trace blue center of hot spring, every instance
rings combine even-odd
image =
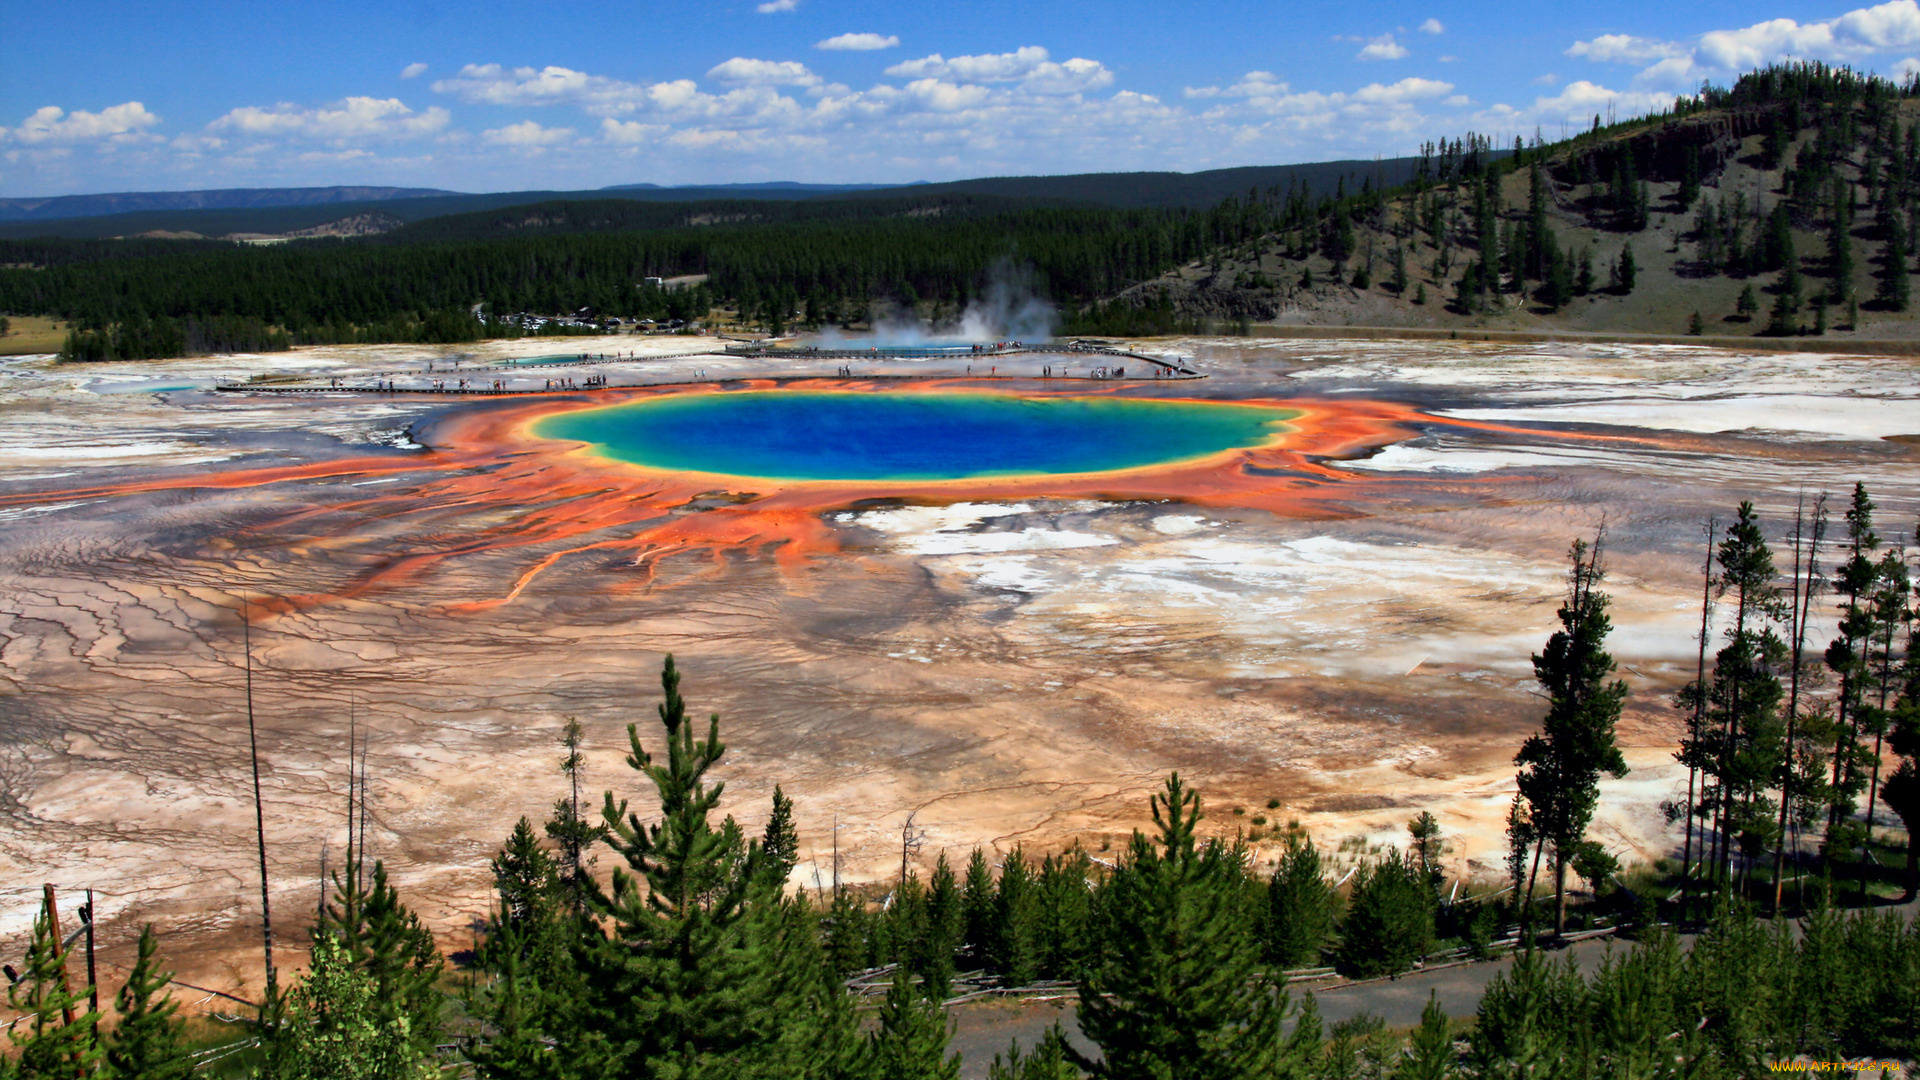
[[[1268,442],[1296,412],[1272,407],[1245,404],[1076,397],[1025,397],[992,393],[867,393],[820,391],[742,391],[663,397],[557,415],[539,421],[532,430],[538,437],[585,442],[603,456],[650,468],[778,479],[923,481],[1114,471],[1181,461]]]

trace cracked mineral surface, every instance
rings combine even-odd
[[[1144,820],[1147,795],[1171,769],[1197,782],[1218,831],[1301,822],[1327,850],[1401,841],[1407,818],[1431,809],[1448,835],[1456,874],[1499,878],[1514,751],[1543,712],[1528,660],[1554,627],[1568,543],[1605,525],[1616,656],[1633,692],[1620,732],[1632,774],[1605,782],[1596,835],[1630,862],[1666,854],[1678,841],[1658,809],[1685,781],[1671,758],[1680,723],[1667,698],[1694,669],[1703,521],[1751,498],[1780,539],[1799,500],[1868,484],[1889,537],[1909,535],[1920,500],[1920,367],[1911,359],[1725,352],[1683,347],[1185,340],[1153,344],[1199,357],[1199,382],[1047,380],[1003,362],[998,390],[1284,401],[1309,410],[1291,446],[1125,480],[825,488],[652,475],[524,437],[523,415],[629,393],[710,392],[817,377],[882,393],[966,385],[939,361],[823,362],[747,360],[616,339],[567,347],[640,356],[590,367],[488,366],[555,346],[492,344],[460,359],[427,348],[334,348],[271,356],[61,367],[42,357],[0,366],[0,952],[17,959],[43,882],[99,894],[107,967],[126,960],[141,922],[158,923],[184,979],[244,996],[258,988],[258,887],[243,681],[242,616],[249,618],[276,930],[293,964],[327,868],[343,850],[349,724],[368,738],[373,853],[453,950],[488,907],[487,860],[521,814],[541,821],[562,793],[556,739],[566,716],[586,725],[589,785],[648,808],[643,782],[623,763],[629,722],[651,748],[660,657],[675,653],[692,709],[722,716],[728,810],[757,831],[776,783],[796,800],[804,852],[794,885],[830,880],[836,836],[844,876],[877,881],[897,872],[904,819],[926,831],[919,857],[1079,842],[1100,858]],[[459,376],[542,392],[550,379],[606,375],[610,391],[482,399],[452,395],[215,393],[215,384],[267,373],[409,388]]]

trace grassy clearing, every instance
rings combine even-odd
[[[14,315],[8,317],[11,325],[7,333],[0,337],[0,357],[42,353],[55,353],[60,350],[68,331],[64,323],[46,316]]]

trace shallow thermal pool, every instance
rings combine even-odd
[[[1073,474],[1133,469],[1194,459],[1271,442],[1297,412],[1269,406],[1227,403],[959,392],[865,392],[773,390],[669,396],[562,414],[537,421],[532,432],[539,437],[584,442],[606,457],[650,468],[796,480],[951,480],[1033,474]]]

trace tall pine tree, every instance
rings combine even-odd
[[[791,934],[792,914],[768,883],[760,844],[746,841],[733,818],[712,822],[725,786],[707,776],[724,755],[715,714],[698,737],[679,690],[680,674],[670,655],[662,667],[659,718],[666,740],[666,760],[657,763],[630,723],[628,765],[649,779],[659,799],[659,820],[649,823],[607,791],[603,811],[608,844],[626,864],[614,871],[608,891],[591,890],[590,906],[608,927],[606,937],[588,940],[581,959],[589,1014],[608,1051],[610,1074],[681,1079],[758,1075],[816,1076],[821,1064],[812,1044],[840,1037],[849,1014],[835,1011],[820,990],[826,983],[817,951],[806,949]]]
[[[1566,909],[1566,873],[1584,841],[1597,804],[1599,777],[1604,773],[1617,778],[1626,775],[1627,767],[1617,745],[1614,733],[1628,689],[1625,682],[1611,679],[1616,664],[1604,645],[1612,625],[1607,613],[1609,598],[1597,588],[1604,577],[1599,540],[1591,544],[1576,540],[1571,549],[1566,598],[1557,614],[1562,627],[1551,636],[1543,653],[1533,656],[1534,675],[1548,695],[1548,708],[1541,732],[1525,741],[1514,762],[1521,767],[1517,782],[1535,842],[1552,846],[1555,898],[1555,933],[1564,933]]]
[[[118,1022],[105,1038],[105,1063],[111,1076],[135,1080],[184,1080],[193,1074],[193,1063],[183,1044],[182,1025],[176,1014],[178,1006],[166,991],[172,973],[161,969],[157,959],[157,939],[150,924],[142,928],[134,965],[115,1000]]]
[[[1283,1076],[1303,1066],[1307,1051],[1286,1038],[1290,999],[1269,973],[1257,950],[1245,946],[1254,929],[1244,898],[1244,854],[1237,847],[1209,852],[1195,837],[1201,800],[1175,773],[1151,802],[1158,840],[1135,831],[1126,857],[1102,890],[1095,930],[1096,950],[1079,985],[1080,1029],[1103,1052],[1098,1062],[1074,1053],[1077,1063],[1097,1077],[1237,1080]]]

